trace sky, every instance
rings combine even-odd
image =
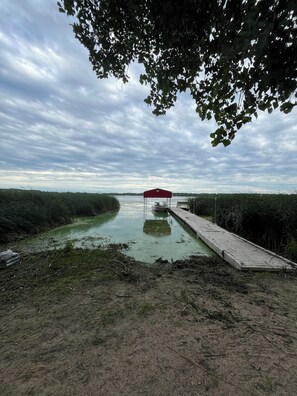
[[[38,189],[47,191],[140,192],[153,188],[164,188],[174,192],[203,193],[209,192],[286,193],[297,193],[297,108],[287,116],[277,110],[270,115],[260,112],[258,119],[242,128],[230,146],[212,147],[209,135],[217,128],[213,121],[201,121],[195,111],[195,104],[188,94],[180,95],[176,104],[166,115],[157,117],[152,114],[153,108],[144,103],[149,89],[138,82],[141,66],[134,64],[129,68],[130,82],[124,85],[113,78],[98,81],[88,59],[88,52],[75,38],[70,25],[71,21],[66,15],[59,13],[56,0],[1,0],[0,7],[0,188]]]

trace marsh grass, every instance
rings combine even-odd
[[[288,256],[292,258],[292,259],[297,261],[297,237],[295,238],[291,236],[290,236],[288,240],[287,248],[287,252]]]
[[[0,189],[0,243],[6,243],[30,235],[35,234],[53,227],[69,223],[76,217],[83,216],[93,216],[119,209],[119,203],[116,198],[102,194],[84,193],[65,193],[45,192],[33,190]]]
[[[201,194],[194,198],[189,199],[190,207],[190,211],[200,216],[208,216],[220,226],[249,240],[263,247],[285,255],[292,259],[297,259],[297,194]]]

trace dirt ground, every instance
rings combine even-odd
[[[228,266],[219,259],[194,257],[186,261],[147,267],[126,258],[118,251],[87,251],[67,249],[63,251],[31,255],[24,258],[22,265],[0,271],[0,395],[273,395],[297,395],[297,278],[295,274],[275,273],[242,273]]]

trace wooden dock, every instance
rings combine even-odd
[[[179,208],[171,208],[170,211],[175,216],[190,227],[200,239],[204,242],[215,252],[227,262],[234,267],[240,270],[271,271],[297,271],[297,264],[246,240],[234,234],[229,232],[218,226],[202,218]]]

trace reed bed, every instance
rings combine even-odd
[[[297,194],[201,194],[189,199],[190,211],[200,216],[208,216],[220,226],[249,240],[263,247],[286,256],[294,260],[297,260]]]
[[[34,190],[0,189],[0,243],[6,243],[30,235],[35,234],[53,227],[69,223],[76,217],[83,216],[92,216],[119,209],[119,201],[114,197],[103,194],[87,193],[67,193],[45,192]]]

